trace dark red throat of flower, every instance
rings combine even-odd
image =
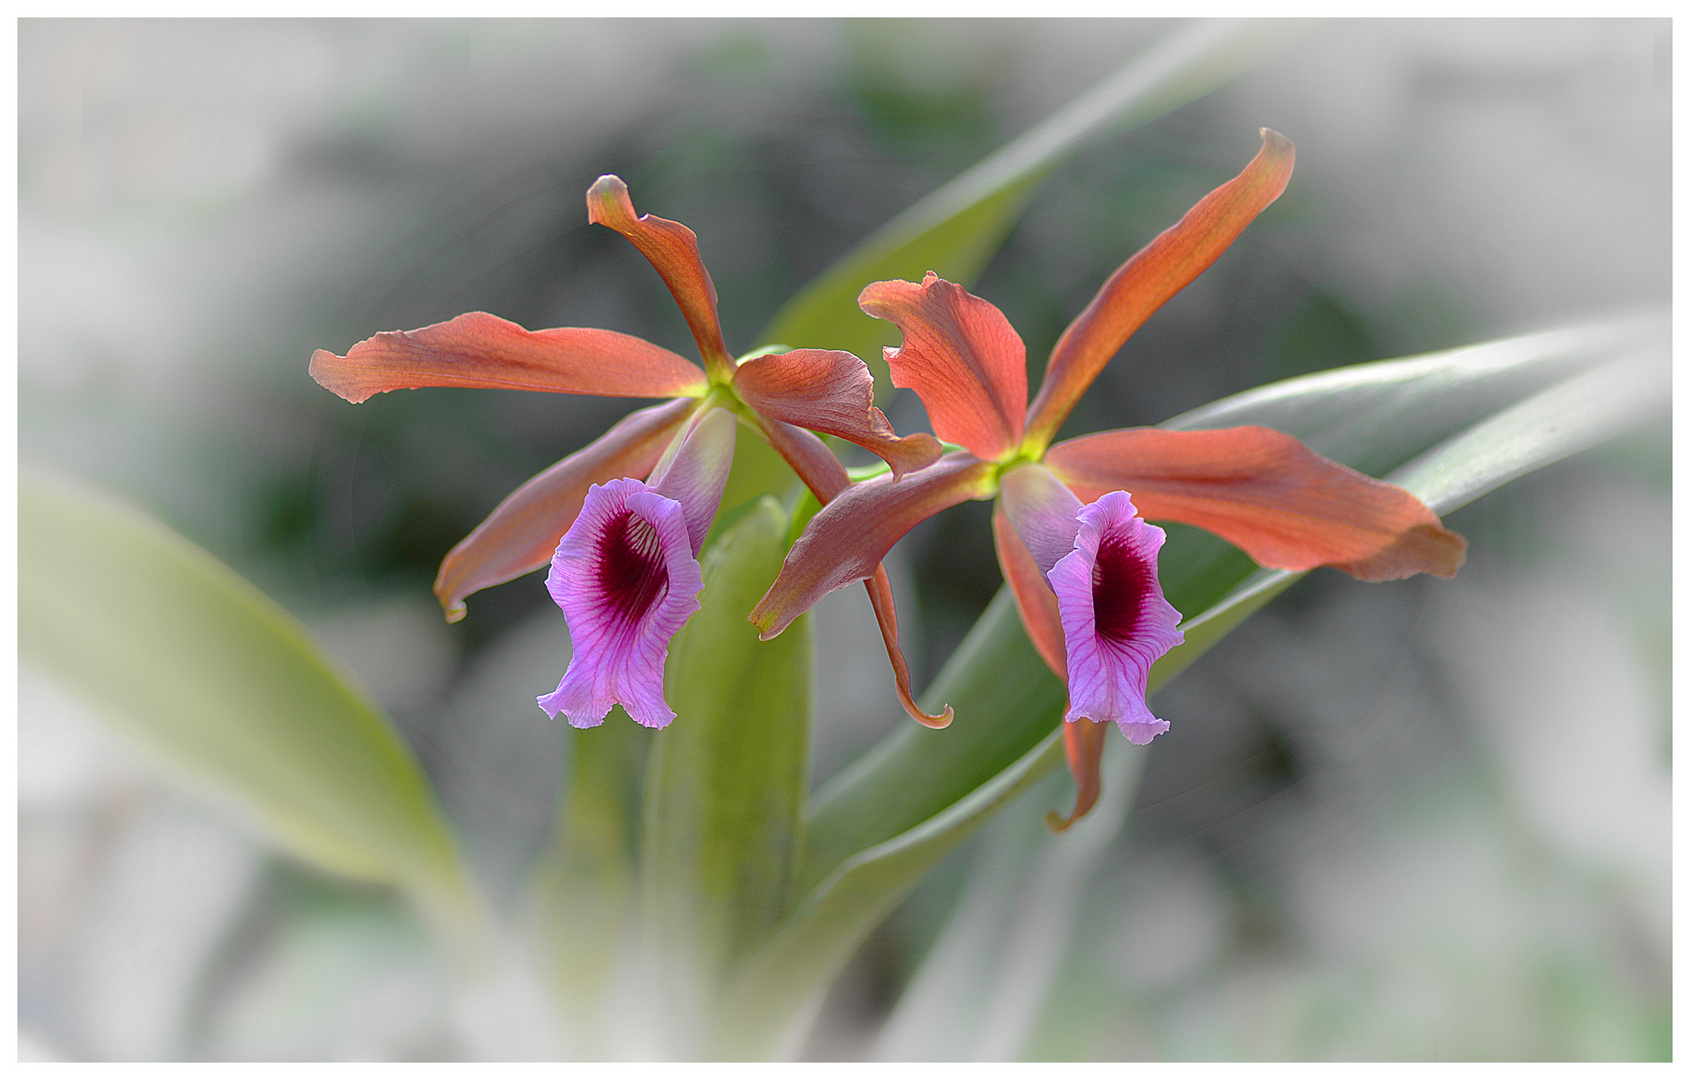
[[[1139,622],[1144,594],[1148,586],[1147,568],[1128,543],[1117,538],[1105,538],[1100,544],[1092,572],[1092,582],[1095,626],[1099,637],[1114,644],[1124,644],[1131,640]]]
[[[603,601],[612,617],[623,623],[637,622],[662,595],[668,584],[668,574],[656,529],[643,518],[631,512],[624,512],[605,529],[599,565],[599,582],[603,595]]]

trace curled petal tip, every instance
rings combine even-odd
[[[1082,815],[1077,810],[1065,818],[1054,810],[1046,812],[1045,819],[1046,826],[1052,833],[1060,833],[1065,831]]]
[[[871,443],[859,443],[887,461],[895,480],[933,464],[945,451],[939,439],[925,433],[915,433],[900,437],[896,435],[880,409],[871,408],[871,430],[880,437]]]
[[[906,711],[916,720],[924,726],[936,730],[948,727],[954,718],[954,710],[947,703],[939,714],[928,714],[917,707],[906,706]]]
[[[1349,562],[1331,562],[1336,568],[1361,580],[1372,582],[1402,579],[1423,571],[1446,580],[1452,578],[1465,562],[1467,543],[1464,537],[1446,528],[1433,516],[1432,521],[1417,523],[1405,529],[1388,543],[1361,559]],[[1414,507],[1431,517],[1429,509],[1413,500]]]
[[[926,727],[940,729],[949,726],[954,716],[953,710],[947,703],[938,714],[928,714],[915,702],[907,663],[899,646],[896,610],[889,577],[882,564],[865,583],[894,675],[895,686],[900,702],[908,715]]]
[[[586,197],[590,222],[597,223],[601,221],[603,210],[609,206],[628,201],[627,211],[632,217],[632,208],[627,185],[620,177],[613,174],[603,174],[588,189]]]
[[[607,173],[594,182],[585,195],[589,222],[604,225],[624,235],[654,267],[676,300],[711,373],[723,379],[732,374],[733,362],[723,339],[718,317],[716,291],[699,253],[696,234],[681,223],[635,211],[627,185],[616,175]]]
[[[308,370],[310,377],[320,385],[353,404],[358,404],[368,399],[375,391],[366,389],[362,390],[354,383],[344,378],[342,365],[346,364],[346,358],[323,349],[313,351]]]
[[[1065,818],[1053,812],[1047,814],[1046,822],[1053,832],[1061,832],[1091,811],[1097,802],[1101,792],[1101,778],[1100,767],[1108,724],[1069,717],[1062,725],[1064,748],[1068,766],[1075,783],[1075,801],[1073,809]]]
[[[764,417],[820,433],[835,435],[870,450],[890,465],[896,478],[931,464],[943,453],[939,441],[923,433],[898,437],[881,411],[873,406],[873,377],[861,360],[847,351],[803,349],[755,356],[740,363],[732,373],[733,389],[745,403]]]
[[[1427,571],[1445,580],[1453,578],[1466,561],[1468,543],[1464,536],[1442,526],[1441,522],[1436,525],[1422,525],[1417,532],[1425,536],[1427,544],[1436,552],[1426,560],[1431,563]]]
[[[454,595],[452,587],[453,583],[448,581],[442,567],[433,586],[433,590],[442,608],[445,621],[449,624],[461,621],[468,614],[463,595]]]

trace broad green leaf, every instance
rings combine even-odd
[[[170,769],[238,806],[285,849],[319,867],[362,880],[397,884],[408,891],[441,930],[459,935],[478,926],[479,910],[432,789],[410,750],[389,721],[315,645],[295,619],[214,557],[135,508],[70,482],[24,470],[19,481],[19,651],[93,706],[98,714]]]
[[[803,878],[806,896],[778,937],[747,964],[726,1007],[740,1033],[759,1033],[764,1051],[781,1048],[864,934],[935,864],[1009,798],[1060,764],[1062,689],[1028,643],[1006,591],[1000,591],[926,695],[955,705],[957,721],[942,733],[901,726],[815,797]],[[1170,422],[1180,427],[1263,422],[1301,436],[1318,437],[1326,454],[1351,463],[1383,443],[1405,458],[1391,475],[1444,514],[1515,476],[1566,456],[1638,421],[1667,400],[1664,338],[1647,324],[1630,323],[1565,334],[1542,335],[1312,376],[1251,392]],[[1152,692],[1299,576],[1216,557],[1213,548],[1200,548],[1226,596],[1184,623],[1186,642],[1152,670]],[[1162,564],[1178,568],[1187,555],[1169,543]],[[1306,397],[1311,431],[1300,430],[1297,398]],[[1400,398],[1388,389],[1394,379],[1404,387]]]
[[[716,1026],[723,1056],[751,1058],[790,1056],[802,1025],[816,1010],[827,984],[865,936],[930,868],[987,818],[1050,769],[1048,745],[1059,745],[1059,733],[1053,731],[1045,742],[929,820],[889,842],[858,854],[839,868],[780,929],[776,937],[748,963],[722,1001]]]
[[[856,297],[868,282],[893,278],[918,279],[929,269],[954,282],[971,284],[1006,238],[1040,182],[1074,151],[1095,138],[1147,122],[1230,81],[1302,31],[1295,22],[1217,21],[1189,24],[1130,61],[1090,91],[891,220],[792,299],[779,311],[760,339],[855,352],[884,376],[880,345],[892,343],[886,324],[867,318],[856,307]]]
[[[1634,317],[1524,335],[1407,358],[1345,367],[1255,388],[1175,417],[1161,425],[1172,428],[1216,428],[1256,423],[1296,435],[1312,448],[1373,476],[1384,476],[1444,438],[1556,382],[1613,358],[1651,348],[1662,339],[1666,325],[1653,317]]]
[[[1053,776],[1033,787],[982,831],[965,891],[881,1031],[874,1056],[881,1060],[1018,1060],[1050,987],[1058,976],[1085,889],[1101,859],[1129,816],[1147,758],[1115,739],[1101,762],[1102,792],[1091,813],[1057,836],[1044,827],[1043,810],[1062,797],[1067,780]]]
[[[647,773],[642,877],[648,942],[662,961],[698,961],[706,979],[758,944],[789,910],[802,842],[813,697],[814,646],[808,619],[792,633],[762,644],[745,616],[779,571],[786,549],[789,518],[772,498],[766,498],[705,553],[702,605],[672,642],[667,669],[666,696],[678,719],[656,738]]]
[[[1670,393],[1669,370],[1662,353],[1645,345],[1612,361],[1548,387],[1468,428],[1394,473],[1390,478],[1414,493],[1441,515],[1457,508],[1519,476],[1593,446],[1667,411]]]

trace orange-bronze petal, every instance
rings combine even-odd
[[[1088,813],[1096,803],[1101,792],[1100,766],[1108,730],[1114,725],[1083,719],[1063,723],[1064,748],[1068,765],[1076,785],[1076,803],[1070,814],[1064,817],[1051,810],[1046,814],[1046,823],[1053,832],[1061,832]]]
[[[891,546],[919,522],[959,502],[991,494],[993,483],[993,466],[962,450],[942,457],[937,463],[896,481],[888,474],[851,486],[817,513],[789,552],[778,577],[750,614],[764,641],[775,636],[824,595],[850,583],[870,577]]]
[[[1029,637],[1042,658],[1057,677],[1066,681],[1066,653],[1065,638],[1056,596],[1034,558],[1014,529],[1001,500],[994,508],[992,522],[995,545],[1001,568]]]
[[[889,577],[883,564],[876,566],[874,573],[864,583],[871,601],[894,675],[896,689],[901,703],[909,716],[925,726],[938,729],[949,726],[954,716],[954,710],[946,703],[938,714],[927,714],[916,702],[913,695],[908,667],[899,645],[896,611]]]
[[[588,190],[586,198],[590,221],[610,227],[625,236],[652,264],[676,300],[700,350],[707,370],[722,378],[732,371],[733,362],[724,340],[719,321],[716,290],[700,256],[696,234],[683,224],[649,214],[637,215],[624,182],[618,176],[608,174],[600,177]]]
[[[1052,351],[1043,383],[1028,413],[1027,431],[1029,448],[1035,452],[1047,448],[1081,396],[1130,335],[1163,304],[1211,265],[1257,216],[1281,194],[1289,180],[1294,162],[1294,146],[1282,134],[1263,128],[1263,148],[1240,175],[1204,197],[1175,225],[1160,235],[1118,269],[1064,333]]]
[[[1177,521],[1203,528],[1239,547],[1261,566],[1300,571],[1328,564],[1368,582],[1395,579],[1422,572],[1450,578],[1464,562],[1466,541],[1444,527],[1432,511],[1404,489],[1364,475],[1315,453],[1295,438],[1264,427],[1250,426],[1218,430],[1172,431],[1156,428],[1123,429],[1070,439],[1050,449],[1044,463],[1083,500],[1090,501],[1107,491],[1126,490],[1145,520]]]
[[[788,424],[843,438],[881,456],[898,476],[933,463],[943,451],[937,439],[922,432],[899,438],[873,402],[873,376],[861,360],[847,351],[804,349],[752,358],[738,365],[733,376],[734,391],[757,412]]]
[[[318,349],[311,359],[309,373],[319,384],[351,402],[360,403],[377,393],[406,388],[457,387],[529,390],[617,397],[678,397],[700,394],[706,387],[705,373],[687,359],[637,337],[601,329],[561,328],[530,331],[510,321],[482,312],[474,312],[416,330],[383,332],[356,344],[344,357]]]
[[[824,506],[850,486],[848,474],[825,444],[811,432],[764,416],[759,418],[765,436]],[[873,574],[864,582],[881,632],[901,704],[912,718],[928,727],[946,727],[954,713],[947,704],[938,714],[928,714],[915,702],[908,667],[900,648],[896,612],[889,578],[883,566],[877,565]]]
[[[982,460],[991,460],[1020,441],[1027,402],[1025,346],[998,308],[929,271],[920,284],[896,280],[871,283],[859,296],[859,305],[867,314],[895,323],[904,334],[901,348],[884,350],[894,385],[913,389],[925,405],[935,433],[940,439],[966,447]]]

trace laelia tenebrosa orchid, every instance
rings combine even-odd
[[[824,505],[848,486],[847,472],[815,432],[837,436],[880,455],[897,477],[936,461],[942,448],[930,434],[897,437],[872,400],[872,374],[849,352],[811,349],[755,354],[736,360],[727,349],[717,314],[716,292],[692,231],[678,222],[636,213],[623,180],[606,174],[587,190],[588,220],[620,231],[650,261],[674,296],[699,348],[703,366],[640,338],[604,329],[560,328],[533,331],[480,311],[412,331],[383,332],[357,344],[343,357],[321,349],[312,356],[309,373],[322,385],[354,404],[389,390],[428,387],[494,388],[671,400],[633,412],[598,439],[522,484],[444,558],[434,588],[450,622],[464,617],[466,596],[552,564],[549,584],[560,605],[584,575],[598,575],[597,616],[580,607],[571,621],[577,651],[585,640],[612,649],[612,656],[576,658],[557,693],[541,700],[549,711],[602,719],[608,686],[621,686],[635,697],[617,697],[639,721],[660,727],[671,715],[661,701],[661,659],[691,607],[697,552],[723,491],[697,482],[714,471],[698,463],[668,475],[689,477],[687,498],[666,494],[661,477],[643,482],[689,438],[701,442],[690,454],[700,462],[731,460],[733,426],[703,425],[703,414],[726,409],[766,439]],[[915,707],[899,646],[891,590],[885,571],[874,567],[865,577],[901,696],[911,715],[934,727],[949,723],[950,711],[929,715]],[[629,673],[650,671],[650,656],[657,655],[656,701],[648,693],[652,681]],[[686,545],[675,522],[685,518]]]
[[[964,500],[997,497],[992,524],[998,557],[1033,645],[1068,688],[1064,745],[1078,791],[1074,811],[1051,822],[1060,829],[1088,811],[1098,797],[1104,721],[1114,721],[1130,741],[1143,744],[1169,728],[1145,704],[1150,665],[1180,641],[1179,614],[1162,596],[1156,561],[1165,534],[1143,518],[1187,523],[1220,535],[1263,566],[1300,571],[1328,564],[1370,582],[1425,572],[1450,577],[1464,560],[1465,542],[1408,492],[1323,458],[1289,436],[1259,426],[1190,432],[1137,427],[1051,442],[1081,395],[1139,324],[1211,264],[1286,187],[1295,155],[1290,140],[1264,128],[1262,150],[1239,176],[1207,195],[1176,224],[1121,266],[1057,341],[1040,390],[1028,407],[1024,344],[997,307],[930,273],[922,280],[871,283],[858,298],[863,311],[898,325],[904,343],[885,351],[894,384],[917,392],[940,439],[964,447],[905,477],[881,476],[854,486],[815,515],[751,618],[767,639],[828,592],[870,574],[893,544],[920,521]]]

